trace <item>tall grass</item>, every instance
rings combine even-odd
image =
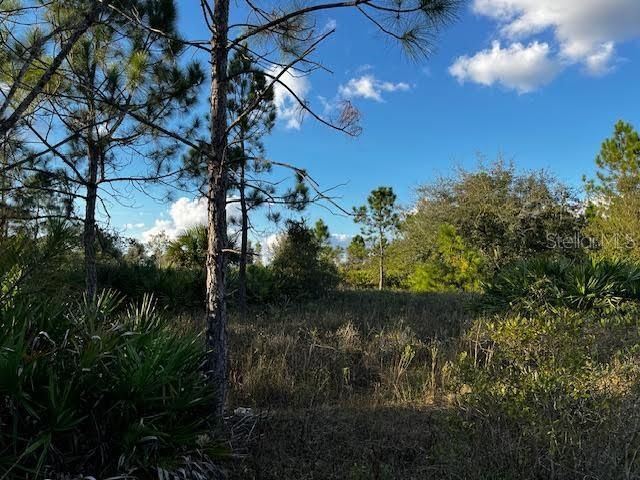
[[[458,335],[469,316],[468,304],[473,297],[468,295],[444,294],[415,295],[396,292],[338,292],[325,300],[255,311],[245,319],[233,318],[231,330],[232,368],[232,401],[235,406],[274,408],[310,407],[334,404],[372,404],[390,401],[421,401],[433,397],[435,386],[442,384],[440,368],[433,368],[443,362],[444,340]]]
[[[565,265],[551,266],[558,269],[557,278],[566,279],[556,298],[515,310],[507,301],[492,312],[471,310],[479,297],[453,294],[414,295],[388,292],[341,292],[325,302],[284,306],[233,321],[233,406],[250,406],[269,413],[258,425],[248,460],[233,467],[233,478],[290,479],[438,478],[449,479],[640,479],[640,326],[640,310],[630,288],[608,287],[604,278],[633,279],[631,268],[616,272],[614,267]],[[590,296],[597,291],[612,295],[605,303]]]

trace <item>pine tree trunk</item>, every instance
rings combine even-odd
[[[226,76],[228,57],[227,43],[228,39],[229,0],[213,0],[213,34],[211,42],[212,52],[211,57],[212,73],[210,113],[211,117],[211,148],[208,163],[208,231],[207,272],[207,344],[209,351],[209,375],[215,389],[214,406],[214,414],[222,422],[225,407],[228,372],[227,320],[225,300],[225,269],[224,252],[226,233],[226,185],[227,169],[226,158],[227,136],[226,132],[227,124],[227,83]]]
[[[96,244],[96,226],[95,217],[97,197],[97,175],[99,158],[95,146],[90,142],[87,150],[88,166],[88,172],[86,197],[83,239],[85,262],[85,283],[87,298],[92,301],[95,298],[97,290]]]
[[[383,234],[381,230],[379,233],[379,290],[382,291],[384,287],[384,255]]]
[[[246,317],[247,305],[246,282],[247,259],[248,251],[248,212],[246,200],[245,186],[245,170],[244,145],[242,145],[243,153],[243,157],[240,169],[240,186],[239,191],[240,195],[241,217],[241,248],[239,266],[239,304],[242,317]]]

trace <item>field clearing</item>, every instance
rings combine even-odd
[[[275,308],[232,322],[232,408],[250,408],[251,415],[234,418],[234,447],[243,457],[226,465],[234,479],[412,479],[435,478],[510,479],[567,478],[640,478],[637,458],[640,421],[637,412],[640,365],[637,354],[640,336],[635,310],[617,314],[610,322],[598,321],[598,313],[559,312],[525,318],[511,313],[490,316],[477,310],[477,296],[465,294],[416,294],[341,291],[321,302]]]

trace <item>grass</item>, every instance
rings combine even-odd
[[[522,314],[507,312],[488,315],[473,310],[478,296],[458,294],[413,294],[346,291],[317,302],[281,306],[251,313],[244,319],[234,316],[231,327],[232,375],[231,408],[250,408],[251,415],[238,414],[231,423],[239,425],[234,446],[244,457],[227,465],[231,479],[555,479],[597,479],[640,478],[640,322],[637,308],[630,306],[605,316],[599,311],[576,311],[557,308]]]
[[[323,406],[376,404],[397,401],[405,402],[424,401],[435,394],[435,389],[442,379],[436,377],[446,340],[458,337],[471,318],[468,309],[472,295],[430,294],[419,295],[389,292],[339,292],[329,298],[311,303],[284,306],[255,313],[245,319],[235,318],[232,322],[230,344],[233,353],[231,370],[232,386],[232,405],[247,407],[272,408],[307,408]]]

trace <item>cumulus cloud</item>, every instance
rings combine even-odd
[[[141,233],[141,238],[144,242],[148,242],[153,236],[161,233],[165,233],[169,239],[175,239],[182,233],[191,227],[207,223],[207,199],[203,197],[191,199],[183,197],[172,203],[167,213],[170,219],[166,219],[160,218],[155,220],[154,226]],[[237,216],[239,208],[237,203],[230,203],[227,207],[227,219]],[[165,216],[161,213],[161,217]]]
[[[407,91],[411,88],[409,84],[402,82],[395,83],[387,81],[380,81],[373,75],[367,74],[360,77],[351,79],[345,84],[340,86],[338,92],[340,96],[347,99],[359,97],[376,101],[381,102],[383,101],[382,93],[387,92]]]
[[[449,69],[450,74],[460,82],[472,81],[487,86],[491,86],[497,83],[521,93],[528,93],[549,82],[557,75],[561,68],[559,64],[550,57],[550,49],[549,44],[534,42],[526,46],[520,43],[515,43],[504,49],[498,41],[494,41],[491,48],[481,51],[470,57],[466,56],[459,57]]]
[[[279,120],[282,121],[287,129],[291,129],[300,130],[304,115],[304,111],[295,97],[303,101],[311,89],[311,83],[307,77],[289,69],[282,74],[274,86],[274,101],[277,111]],[[282,66],[273,65],[267,72],[270,76],[277,77],[283,70]]]
[[[612,60],[615,55],[615,47],[613,42],[604,43],[599,50],[587,56],[585,60],[585,64],[588,72],[594,75],[602,75],[608,73],[612,68]]]
[[[524,39],[534,40],[532,44],[545,45],[534,37],[547,32],[551,33],[556,58],[539,62],[542,73],[533,68],[527,69],[532,77],[531,84],[540,84],[539,78],[548,78],[551,66],[549,62],[564,68],[576,64],[581,64],[589,74],[601,75],[611,71],[616,59],[615,48],[617,44],[640,36],[640,0],[474,0],[472,6],[475,13],[491,18],[497,22],[499,35],[512,44],[504,50],[510,51]],[[496,56],[496,69],[503,68],[500,56]],[[490,69],[492,65],[487,63],[485,68]],[[473,58],[485,52],[478,52]],[[460,69],[454,69],[458,74]]]

